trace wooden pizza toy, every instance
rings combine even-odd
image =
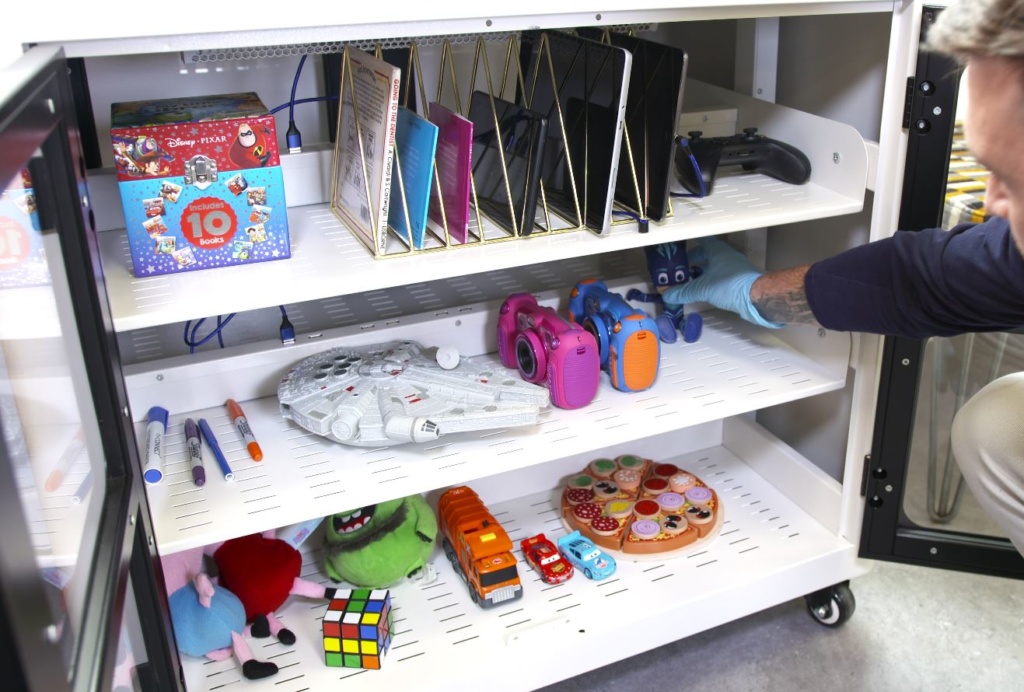
[[[669,463],[658,463],[632,454],[615,458],[594,460],[580,473],[569,478],[561,494],[561,518],[568,531],[578,530],[596,545],[619,558],[640,560],[686,553],[714,539],[722,524],[724,513],[719,496],[698,477]]]

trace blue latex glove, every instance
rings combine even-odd
[[[761,326],[775,329],[782,328],[784,324],[768,321],[763,318],[752,303],[750,297],[750,290],[753,282],[764,273],[754,267],[745,256],[717,237],[704,237],[688,254],[691,266],[696,266],[702,269],[700,276],[680,285],[670,288],[662,294],[665,304],[686,304],[696,302],[706,302],[716,307],[734,312],[747,321]]]

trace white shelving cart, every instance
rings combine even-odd
[[[540,531],[560,536],[557,491],[564,478],[594,458],[632,453],[690,468],[717,490],[727,519],[714,542],[682,557],[621,563],[613,579],[548,586],[523,565],[524,597],[490,611],[477,608],[438,548],[435,553],[436,582],[394,586],[396,636],[380,672],[325,667],[320,639],[321,603],[290,600],[278,615],[299,638],[293,647],[274,643],[259,653],[282,667],[278,676],[246,682],[235,665],[181,657],[187,690],[246,689],[525,689],[539,687],[807,594],[824,594],[823,623],[832,625],[852,608],[846,583],[871,568],[858,554],[864,503],[861,488],[872,437],[879,380],[880,340],[801,327],[767,331],[702,306],[705,329],[699,342],[664,344],[657,384],[648,391],[626,394],[603,382],[597,400],[579,411],[547,410],[537,426],[446,437],[435,443],[367,449],[334,445],[280,418],[276,384],[289,367],[311,354],[339,345],[363,345],[401,339],[455,346],[462,355],[503,369],[495,353],[496,308],[511,291],[531,291],[547,304],[560,307],[576,280],[599,276],[619,291],[645,286],[642,246],[730,233],[756,262],[774,268],[808,262],[895,231],[907,138],[903,123],[907,78],[914,73],[922,5],[871,0],[647,2],[597,13],[578,0],[524,1],[501,14],[455,10],[422,3],[364,4],[333,8],[302,2],[255,15],[217,4],[161,15],[156,27],[114,21],[125,9],[101,2],[85,20],[67,15],[16,28],[14,40],[84,61],[101,148],[111,101],[256,89],[267,103],[286,96],[298,56],[337,52],[344,44],[400,46],[411,40],[432,44],[445,37],[470,51],[477,36],[507,36],[532,27],[630,26],[688,51],[691,66],[683,105],[735,107],[740,127],[750,126],[801,149],[813,164],[810,183],[796,187],[757,173],[723,173],[707,199],[675,199],[671,218],[641,234],[635,224],[619,224],[605,237],[581,231],[388,259],[373,259],[328,208],[331,149],[319,106],[301,112],[305,152],[282,156],[293,256],[287,261],[147,278],[133,277],[111,164],[89,171],[89,197],[131,419],[142,442],[148,407],[159,404],[171,410],[164,483],[146,488],[151,547],[166,554],[416,493],[432,498],[443,488],[468,483],[478,492],[516,541]],[[181,429],[186,417],[209,419],[236,473],[234,483],[191,484]],[[189,353],[180,344],[182,322],[235,313],[225,347]],[[222,405],[229,396],[241,402],[264,450],[264,462],[251,462]],[[278,305],[286,305],[299,334],[290,346],[277,340]],[[305,543],[303,577],[323,581],[318,544]],[[3,310],[47,309],[5,292]],[[316,91],[314,67],[303,88]]]

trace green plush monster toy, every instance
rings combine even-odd
[[[332,515],[326,521],[324,557],[326,574],[335,581],[344,581],[357,586],[380,588],[391,585],[406,577],[414,578],[427,572],[427,561],[431,554],[438,529],[436,517],[430,506],[418,494],[407,497]]]

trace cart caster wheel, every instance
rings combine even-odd
[[[845,623],[853,615],[856,605],[854,597],[847,581],[805,596],[808,609],[812,617],[821,624],[828,627],[838,627]]]

